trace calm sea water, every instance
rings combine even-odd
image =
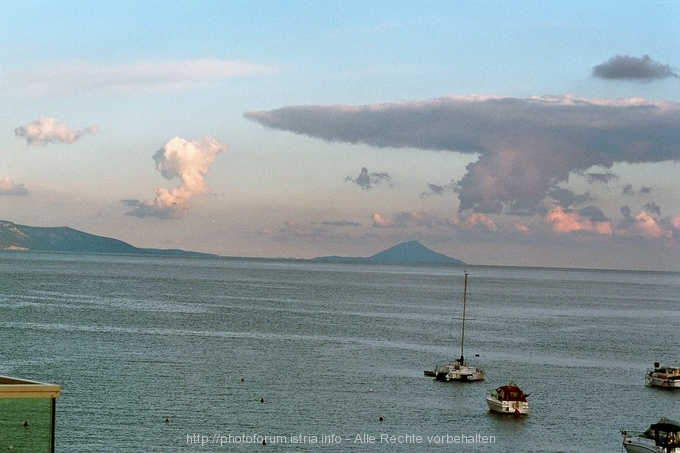
[[[424,369],[459,355],[463,267],[357,265],[257,260],[164,258],[1,252],[0,257],[0,374],[60,384],[63,390],[57,402],[57,452],[94,452],[355,451],[621,452],[620,429],[641,430],[663,416],[680,419],[680,393],[644,387],[644,371],[655,362],[680,362],[680,273],[668,273],[469,266],[466,358],[486,369],[486,381],[467,384],[441,383],[423,375]],[[484,399],[489,390],[512,380],[530,394],[530,415],[524,419],[490,414]],[[394,443],[381,442],[381,435],[394,436]]]

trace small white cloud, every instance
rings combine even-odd
[[[21,196],[29,194],[28,193],[23,184],[18,184],[8,177],[0,178],[0,196],[8,196],[17,195]]]
[[[43,146],[49,143],[73,143],[85,134],[96,134],[99,128],[96,125],[84,128],[81,130],[69,129],[64,122],[54,118],[46,117],[40,117],[39,119],[24,126],[16,128],[14,132],[17,137],[25,138],[28,145],[36,146],[41,145]]]
[[[388,219],[384,219],[380,214],[376,213],[374,214],[373,215],[373,225],[374,227],[383,228],[387,228],[392,226],[392,221],[391,223]]]

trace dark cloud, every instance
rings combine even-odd
[[[644,207],[645,211],[650,214],[656,214],[659,218],[661,215],[661,208],[654,202],[649,202],[651,203],[647,203]]]
[[[636,192],[633,187],[632,184],[628,183],[629,184],[624,185],[622,192],[625,195],[634,195]],[[642,186],[637,192],[637,193],[642,194],[647,194],[651,193],[652,189],[652,187]]]
[[[433,184],[428,184],[428,186],[432,193],[437,194],[442,194],[445,190],[445,188],[446,187]]]
[[[586,178],[589,183],[593,183],[597,182],[606,184],[613,179],[618,179],[618,176],[612,173],[586,173]]]
[[[620,211],[625,222],[626,221],[631,221],[632,219],[630,206],[625,205],[620,208]]]
[[[568,96],[548,96],[523,99],[505,97],[477,96],[463,97],[449,96],[430,100],[356,106],[292,106],[270,111],[247,112],[243,115],[267,127],[290,131],[333,142],[361,143],[381,148],[399,148],[406,147],[477,154],[478,160],[468,165],[466,173],[458,183],[459,209],[487,213],[529,214],[535,212],[550,189],[560,182],[566,182],[571,173],[583,172],[594,166],[609,168],[616,162],[638,163],[680,160],[680,103],[661,101],[648,101],[638,98],[609,100],[593,99],[579,99]]]
[[[587,219],[592,222],[605,222],[609,221],[609,220],[600,209],[594,206],[589,206],[584,208],[577,211],[579,215],[583,218]]]
[[[391,178],[388,173],[384,172],[373,173],[369,173],[367,167],[362,167],[360,174],[355,178],[347,177],[343,180],[347,181],[352,182],[358,185],[363,189],[371,189],[374,185],[379,184],[384,181],[389,181]]]
[[[647,54],[641,58],[633,57],[626,55],[622,56],[618,55],[611,58],[605,63],[593,67],[592,73],[593,77],[612,80],[619,79],[647,81],[657,79],[662,79],[672,77],[678,78],[680,77],[674,68],[668,65],[664,65],[653,60]]]
[[[549,189],[548,196],[552,198],[561,206],[566,208],[583,204],[594,200],[589,191],[582,194],[577,194],[568,189],[559,187]]]
[[[342,227],[346,226],[357,227],[362,227],[362,223],[345,220],[340,220],[342,221],[334,221],[330,222],[326,221],[327,222],[322,222],[322,225],[334,226],[338,226]]]
[[[121,200],[121,202],[123,205],[131,207],[136,207],[141,205],[142,203],[140,200],[136,199],[125,199]]]
[[[420,197],[423,198],[434,195],[443,195],[446,193],[451,192],[455,193],[458,191],[458,187],[454,180],[450,184],[446,185],[440,185],[429,183],[427,184],[429,190],[420,194]]]

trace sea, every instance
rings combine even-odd
[[[266,451],[289,452],[622,452],[620,430],[641,431],[662,417],[680,419],[680,392],[645,387],[644,372],[655,363],[680,363],[680,273],[664,272],[483,266],[447,266],[354,264],[288,260],[164,257],[15,252],[0,252],[0,375],[61,385],[56,407],[56,451],[60,453],[101,452],[231,452]],[[464,272],[468,273],[464,353],[468,363],[485,368],[485,382],[445,383],[424,375],[425,370],[460,356]],[[512,380],[530,395],[528,417],[504,416],[489,412],[485,399],[489,391]]]

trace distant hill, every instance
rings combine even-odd
[[[34,227],[15,224],[11,222],[0,220],[0,250],[15,250],[38,251],[102,253],[177,256],[202,257],[216,257],[217,255],[173,249],[138,248],[119,240],[85,233],[68,227]]]
[[[350,262],[400,264],[440,264],[465,265],[464,262],[433,251],[417,241],[412,241],[399,244],[367,258],[357,257],[350,257],[330,256],[314,258],[314,261],[337,262]]]

